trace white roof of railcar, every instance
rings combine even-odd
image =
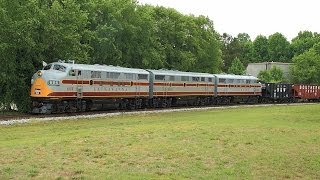
[[[150,71],[156,75],[162,75],[179,76],[189,76],[206,77],[213,77],[213,75],[208,73],[204,73],[190,72],[185,72],[174,70],[147,70]]]
[[[247,75],[242,75],[226,74],[215,74],[213,75],[219,78],[230,79],[248,79],[253,80],[251,79],[255,80],[259,79],[253,76]]]
[[[132,68],[128,68],[117,66],[107,65],[103,65],[95,64],[97,65],[80,64],[64,63],[56,62],[51,64],[59,64],[64,66],[68,68],[71,68],[81,70],[98,71],[116,72],[133,73],[145,74],[149,74],[146,70],[142,69]]]

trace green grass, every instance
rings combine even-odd
[[[148,179],[152,178],[169,179],[201,179],[226,179],[268,179],[272,178],[281,179],[291,178],[320,179],[320,105],[304,105],[302,106],[280,106],[230,109],[190,112],[182,112],[141,115],[127,115],[117,117],[50,122],[34,122],[29,124],[0,127],[0,179],[16,178],[21,179],[31,178],[44,179],[111,179]]]

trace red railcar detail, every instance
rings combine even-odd
[[[320,99],[320,86],[318,85],[293,85],[293,93],[295,98],[311,100]]]

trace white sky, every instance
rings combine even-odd
[[[249,34],[252,40],[259,34],[266,36],[268,36],[276,32],[282,33],[289,41],[297,35],[299,31],[308,30],[314,32],[320,32],[320,0],[137,0],[142,4],[149,4],[170,7],[175,9],[184,14],[204,15],[209,17],[214,23],[215,30],[221,34],[225,32],[234,36],[244,32]]]

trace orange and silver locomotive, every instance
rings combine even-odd
[[[55,113],[85,111],[104,109],[137,109],[147,107],[168,107],[178,105],[196,105],[227,104],[237,102],[256,102],[261,94],[261,86],[253,76],[242,76],[234,75],[187,72],[168,70],[149,70],[119,67],[117,66],[77,64],[60,61],[47,65],[33,75],[31,84],[32,110],[33,113]]]
[[[111,66],[101,65],[90,65],[56,62],[47,65],[41,70],[34,74],[31,84],[32,110],[33,113],[50,113],[69,112],[82,111],[112,107],[118,107],[125,108],[131,104],[141,107],[146,102],[142,102],[149,96],[149,74],[146,70]]]

